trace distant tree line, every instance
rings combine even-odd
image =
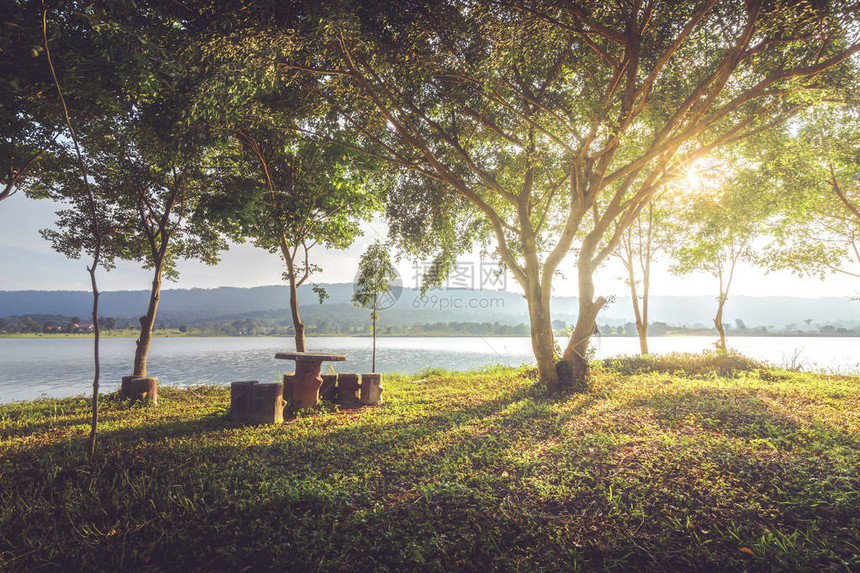
[[[155,324],[155,330],[163,332],[172,331],[191,336],[294,336],[295,332],[290,318],[247,317],[223,321],[203,320],[186,321],[166,319]],[[378,336],[529,336],[528,324],[502,324],[498,322],[454,322],[408,323],[394,321],[378,329]],[[736,319],[735,324],[723,323],[725,333],[736,336],[860,336],[860,324],[819,324],[809,320],[801,324],[790,324],[780,327],[772,326],[748,326],[740,319]],[[79,324],[78,318],[40,315],[0,318],[0,334],[46,333],[51,334],[90,334],[93,330]],[[305,326],[307,334],[317,336],[367,336],[371,333],[369,324],[359,319],[308,321]],[[648,325],[651,336],[679,335],[707,335],[712,331],[705,325],[678,325],[656,320]],[[638,337],[640,332],[635,321],[622,324],[597,324],[599,336]],[[101,320],[101,327],[108,333],[133,332],[137,327],[135,320],[106,317]],[[557,320],[555,331],[556,336],[563,336],[568,328]]]

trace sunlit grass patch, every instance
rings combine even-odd
[[[158,406],[131,405],[112,397],[104,398],[97,459],[92,465],[85,460],[89,402],[83,398],[0,405],[0,568],[27,571],[41,566],[69,570],[165,569],[346,571],[375,570],[463,570],[724,569],[847,570],[860,567],[857,535],[859,507],[858,379],[754,369],[731,373],[732,377],[683,375],[676,370],[623,375],[609,368],[596,372],[589,392],[559,396],[535,381],[531,370],[494,368],[465,373],[429,369],[415,376],[386,376],[385,405],[354,410],[327,409],[279,425],[247,426],[227,421],[228,387],[161,388]]]
[[[601,364],[607,369],[620,374],[659,373],[667,373],[693,377],[733,377],[745,372],[755,372],[770,369],[766,363],[745,356],[733,350],[727,351],[706,351],[699,353],[673,353],[658,355],[646,355],[620,356],[604,359]]]

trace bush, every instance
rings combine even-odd
[[[723,377],[736,377],[738,373],[760,371],[771,367],[765,363],[745,356],[734,350],[724,351],[712,351],[697,353],[673,353],[662,355],[640,355],[630,356],[624,355],[603,360],[602,364],[605,369],[621,374],[627,375],[651,372],[678,373],[687,376],[717,375]]]

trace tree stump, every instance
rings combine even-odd
[[[250,420],[257,423],[283,423],[283,412],[286,402],[283,398],[283,383],[256,383],[251,386],[251,390],[252,402]]]
[[[348,408],[356,408],[361,406],[361,403],[359,394],[360,390],[359,375],[355,373],[342,373],[338,375],[338,391],[337,402],[340,406]]]
[[[229,418],[234,421],[245,421],[250,419],[251,415],[253,399],[252,394],[254,385],[259,383],[255,380],[253,381],[237,381],[231,383],[231,398]]]
[[[331,402],[335,401],[336,397],[338,375],[335,373],[321,374],[322,382],[319,393],[320,399]]]
[[[363,405],[372,405],[381,404],[382,400],[381,396],[383,389],[381,385],[383,375],[380,373],[369,373],[362,374],[362,378],[360,392],[360,400]]]
[[[127,376],[122,378],[120,395],[122,399],[130,399],[133,403],[141,400],[146,401],[150,401],[154,404],[157,404],[157,378]]]

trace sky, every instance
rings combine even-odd
[[[0,204],[0,290],[90,290],[90,285],[85,260],[70,260],[52,250],[49,243],[39,235],[39,229],[51,227],[55,219],[54,213],[61,206],[47,200],[33,200],[19,192]],[[283,262],[278,256],[247,243],[233,246],[223,254],[220,264],[211,267],[194,261],[184,261],[179,264],[180,277],[177,282],[165,282],[163,288],[215,288],[221,286],[245,287],[282,284]],[[825,296],[852,297],[860,293],[860,279],[833,275],[822,281],[816,278],[798,278],[787,272],[766,273],[761,269],[745,265],[737,271],[730,295],[821,297]],[[363,236],[347,251],[327,251],[317,247],[312,251],[315,263],[324,269],[312,279],[320,283],[338,283],[353,282],[361,253],[373,240],[385,238],[386,226],[381,220],[362,224]],[[717,295],[718,286],[713,278],[705,274],[693,274],[680,277],[669,274],[665,264],[658,263],[652,276],[652,295]],[[100,270],[98,276],[99,290],[104,291],[149,289],[152,275],[133,263],[119,262],[116,268],[108,272]],[[611,263],[599,270],[595,281],[598,294],[624,296],[629,294],[621,264]],[[571,257],[560,266],[564,276],[554,279],[554,295],[576,297],[575,260]],[[404,260],[397,265],[406,287],[415,287],[420,262]],[[460,258],[459,263],[466,268],[472,267],[477,277],[481,262],[477,252]],[[518,293],[518,285],[508,276],[506,289]]]

